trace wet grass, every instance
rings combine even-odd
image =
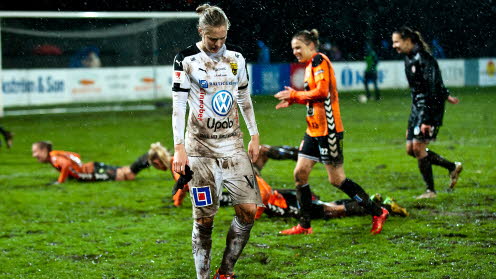
[[[242,278],[494,278],[496,257],[495,219],[496,173],[494,149],[496,142],[496,89],[463,88],[451,90],[462,99],[458,106],[447,105],[445,124],[431,149],[450,159],[462,161],[465,169],[454,193],[446,193],[448,178],[445,170],[434,167],[438,196],[435,200],[419,201],[413,198],[424,191],[415,161],[404,154],[404,134],[410,101],[406,91],[385,91],[383,102],[356,103],[356,93],[341,93],[341,106],[345,129],[345,163],[347,175],[360,184],[370,193],[378,192],[395,197],[412,215],[406,218],[390,217],[382,234],[375,236],[369,235],[370,217],[355,217],[313,222],[314,232],[312,236],[281,237],[276,233],[295,224],[294,220],[262,217],[254,227],[250,241],[236,267],[236,273]],[[50,139],[56,148],[80,152],[85,161],[95,160],[117,165],[126,165],[146,151],[151,142],[158,141],[172,149],[172,138],[170,109],[163,108],[152,112],[111,112],[7,117],[2,119],[1,125],[15,132],[14,148],[9,150],[3,146],[0,153],[0,278],[191,278],[195,277],[190,242],[192,220],[189,200],[183,208],[173,208],[169,195],[173,181],[169,174],[150,169],[142,172],[135,181],[121,182],[81,183],[71,181],[63,185],[45,186],[57,178],[58,173],[48,165],[41,165],[31,158],[30,146],[33,141]],[[305,129],[303,106],[277,111],[273,109],[276,102],[272,97],[255,97],[254,101],[262,142],[274,145],[298,145]],[[291,188],[294,162],[271,160],[263,171],[264,178],[275,188]],[[221,209],[216,219],[213,238],[212,269],[217,268],[221,259],[227,231],[233,215],[232,209]],[[311,176],[310,184],[325,202],[345,198],[343,194],[329,185],[323,167],[317,166]]]

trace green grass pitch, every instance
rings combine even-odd
[[[446,170],[434,166],[436,187],[439,192],[437,199],[417,201],[413,198],[424,191],[424,187],[415,159],[406,156],[404,149],[405,128],[410,106],[410,97],[406,90],[384,91],[384,101],[361,104],[356,101],[357,93],[341,92],[341,110],[345,128],[345,168],[347,176],[359,183],[371,194],[378,192],[393,197],[412,214],[408,218],[389,217],[382,234],[369,236],[370,216],[313,221],[314,234],[310,236],[279,236],[276,232],[296,224],[295,220],[262,217],[255,225],[249,242],[235,268],[238,278],[495,278],[496,248],[496,188],[496,88],[453,88],[452,93],[461,99],[460,105],[446,104],[445,122],[435,143],[430,148],[449,159],[463,162],[464,170],[454,193],[447,193],[448,178]],[[0,120],[2,126],[15,132],[14,145],[9,151],[3,144],[0,153],[0,278],[195,278],[191,247],[191,204],[188,199],[182,208],[172,208],[170,193],[173,182],[170,174],[151,169],[142,171],[135,181],[91,183],[69,182],[61,185],[45,186],[59,175],[51,166],[38,163],[31,155],[31,142],[51,139],[55,148],[78,152],[85,161],[98,161],[116,165],[126,165],[148,150],[150,143],[159,141],[172,150],[171,108],[152,111],[87,113],[6,117]],[[274,145],[299,145],[305,129],[304,107],[300,105],[277,111],[273,108],[278,101],[269,96],[253,98],[262,143]],[[218,268],[224,247],[226,234],[233,215],[232,208],[221,208],[216,218],[213,236],[212,270]],[[265,179],[275,188],[293,188],[292,173],[295,163],[290,161],[269,161],[262,173]],[[310,184],[325,202],[347,197],[329,184],[323,166],[318,164],[311,175]]]

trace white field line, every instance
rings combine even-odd
[[[85,107],[63,108],[34,109],[18,110],[8,110],[4,111],[4,115],[7,116],[35,115],[46,114],[52,114],[75,113],[95,112],[112,111],[140,111],[155,110],[157,106],[151,105],[141,105],[123,106],[118,105],[114,106],[107,106]]]

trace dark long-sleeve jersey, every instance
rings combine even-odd
[[[417,126],[424,124],[441,127],[444,113],[445,102],[449,95],[449,91],[444,85],[438,64],[434,57],[425,50],[415,47],[411,54],[405,55],[405,70],[407,79],[411,89],[412,103],[411,112],[409,120],[410,125]]]

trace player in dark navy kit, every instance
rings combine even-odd
[[[357,201],[372,217],[372,223],[371,234],[377,234],[381,232],[388,215],[388,211],[370,200],[369,196],[361,186],[346,176],[344,169],[343,143],[344,129],[341,119],[338,94],[334,72],[331,62],[328,57],[318,51],[319,43],[317,30],[313,29],[312,31],[303,30],[295,34],[291,42],[293,53],[299,62],[306,62],[305,77],[305,91],[297,91],[287,86],[284,90],[274,95],[280,102],[275,109],[285,108],[292,104],[302,104],[307,106],[307,129],[299,149],[298,160],[294,172],[294,177],[302,212],[299,224],[291,228],[280,232],[287,235],[312,233],[311,222],[311,195],[308,179],[311,171],[317,162],[321,162],[325,165],[330,183],[344,192],[351,198]]]
[[[457,98],[450,96],[450,93],[444,85],[438,63],[430,53],[428,45],[424,41],[420,33],[407,27],[403,27],[392,33],[393,49],[394,47],[398,53],[405,54],[405,70],[407,79],[411,89],[412,103],[410,116],[408,121],[406,150],[408,155],[417,159],[419,169],[422,175],[427,188],[425,193],[417,197],[419,199],[436,197],[432,168],[432,165],[438,165],[448,170],[450,179],[449,189],[453,189],[457,182],[460,174],[463,168],[461,162],[452,162],[444,158],[433,151],[426,148],[428,144],[436,139],[439,129],[442,124],[445,108],[445,101],[456,105],[459,101]]]

